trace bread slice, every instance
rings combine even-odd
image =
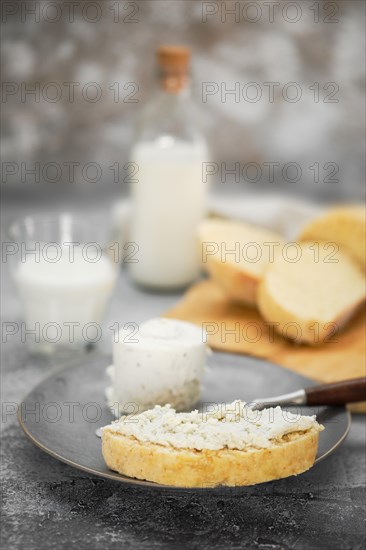
[[[290,417],[279,408],[260,411],[267,420],[258,422],[262,428],[257,427],[257,421],[252,420],[249,432],[263,429],[260,437],[249,440],[246,431],[248,424],[242,417],[230,421],[225,414],[215,419],[197,421],[198,410],[191,413],[177,413],[168,406],[159,407],[138,415],[130,422],[125,418],[104,428],[102,436],[102,450],[105,461],[109,468],[130,477],[176,487],[214,487],[218,485],[235,486],[245,486],[299,474],[311,468],[314,463],[317,451],[319,432],[324,428],[316,422],[315,417]],[[218,441],[226,429],[226,436],[220,445]],[[270,416],[274,419],[275,428],[271,427]],[[192,439],[197,435],[197,443],[192,443]]]
[[[365,272],[366,268],[366,211],[364,206],[358,205],[334,208],[306,225],[299,236],[299,241],[319,241],[334,242],[342,249],[348,253],[361,267]]]
[[[260,312],[266,321],[274,324],[276,330],[284,336],[299,342],[304,342],[315,345],[321,343],[330,337],[337,338],[337,333],[353,315],[365,299],[366,280],[358,265],[345,253],[339,250],[335,253],[329,251],[328,243],[302,243],[298,245],[299,255],[298,261],[290,262],[285,257],[277,258],[268,268],[260,286],[258,296],[258,304]]]
[[[199,229],[199,236],[203,269],[207,271],[211,276],[225,291],[232,300],[251,305],[256,305],[258,284],[262,277],[267,265],[279,251],[284,243],[283,238],[277,233],[242,222],[218,219],[210,219],[203,222]]]

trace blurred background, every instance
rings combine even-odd
[[[23,202],[47,191],[60,191],[63,198],[80,192],[85,197],[99,196],[111,201],[128,191],[125,168],[137,115],[157,86],[155,50],[161,43],[177,43],[192,47],[192,83],[194,96],[211,150],[211,157],[216,163],[226,162],[227,169],[240,162],[240,180],[234,175],[221,178],[220,169],[215,177],[215,185],[222,193],[234,188],[244,192],[281,192],[323,201],[340,200],[362,200],[364,196],[364,165],[365,3],[358,0],[332,1],[224,2],[137,0],[129,1],[51,2],[11,1],[2,3],[2,189],[4,198]],[[300,178],[283,176],[287,163],[293,163]]]

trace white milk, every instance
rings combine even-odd
[[[185,286],[197,277],[199,270],[199,248],[197,242],[197,227],[205,213],[207,184],[202,181],[202,163],[207,160],[207,148],[203,142],[194,142],[186,143],[167,136],[158,141],[139,143],[132,152],[132,159],[138,166],[138,173],[134,176],[139,181],[132,184],[132,197],[133,201],[131,227],[131,241],[135,242],[139,248],[135,258],[138,262],[129,264],[132,276],[138,283],[157,288],[171,288]]]
[[[88,260],[88,256],[80,249],[75,249],[74,261],[70,261],[70,250],[64,248],[59,260],[54,263],[49,261],[41,255],[36,260],[33,255],[25,258],[24,262],[19,263],[14,274],[19,293],[24,305],[26,326],[26,330],[33,330],[39,322],[40,342],[63,344],[78,343],[82,342],[86,344],[97,337],[97,329],[87,325],[91,323],[96,323],[100,326],[107,303],[116,281],[117,271],[109,259],[103,256],[94,263]],[[34,344],[35,336],[29,336],[29,343]],[[70,323],[75,323],[75,327],[70,327]]]

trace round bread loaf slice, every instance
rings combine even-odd
[[[258,285],[263,276],[264,271],[267,265],[280,251],[284,243],[283,238],[277,233],[242,222],[218,219],[210,219],[203,222],[199,229],[200,250],[203,268],[225,291],[228,296],[234,301],[241,302],[254,306],[256,305]]]
[[[358,205],[334,208],[307,224],[302,231],[298,240],[303,241],[315,241],[334,242],[342,249],[348,253],[361,267],[365,272],[366,268],[366,211],[364,206]]]
[[[258,297],[258,307],[265,320],[273,324],[276,330],[283,336],[296,341],[316,345],[331,337],[336,338],[336,334],[351,318],[365,299],[366,280],[358,265],[345,253],[340,250],[334,252],[334,247],[324,242],[298,244],[298,260],[294,261],[284,257],[278,258],[269,266],[259,288]]]
[[[218,485],[233,486],[246,486],[300,474],[313,467],[317,451],[319,434],[316,430],[312,429],[304,433],[296,433],[284,436],[283,440],[267,449],[257,450],[252,449],[244,451],[224,449],[219,451],[179,449],[170,448],[155,444],[140,442],[136,439],[107,431],[103,431],[103,455],[108,468],[129,477],[150,481],[169,486],[210,488]]]
[[[104,460],[109,468],[126,476],[170,486],[185,487],[245,486],[299,474],[309,469],[314,463],[317,451],[319,432],[324,428],[312,417],[291,415],[278,407],[250,413],[262,415],[249,421],[231,412],[232,406],[243,403],[238,401],[228,406],[230,411],[206,418],[196,410],[189,413],[176,413],[169,405],[146,411],[130,419],[126,417],[104,428],[102,432],[102,449]]]

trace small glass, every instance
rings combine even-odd
[[[13,224],[8,231],[9,242],[5,243],[6,258],[9,262],[14,281],[23,305],[24,319],[20,328],[22,342],[27,343],[32,353],[41,354],[67,353],[90,348],[100,340],[102,335],[102,322],[108,302],[114,289],[118,273],[114,247],[109,245],[108,232],[105,228],[105,220],[96,220],[92,218],[81,219],[68,213],[56,215],[30,216]]]

